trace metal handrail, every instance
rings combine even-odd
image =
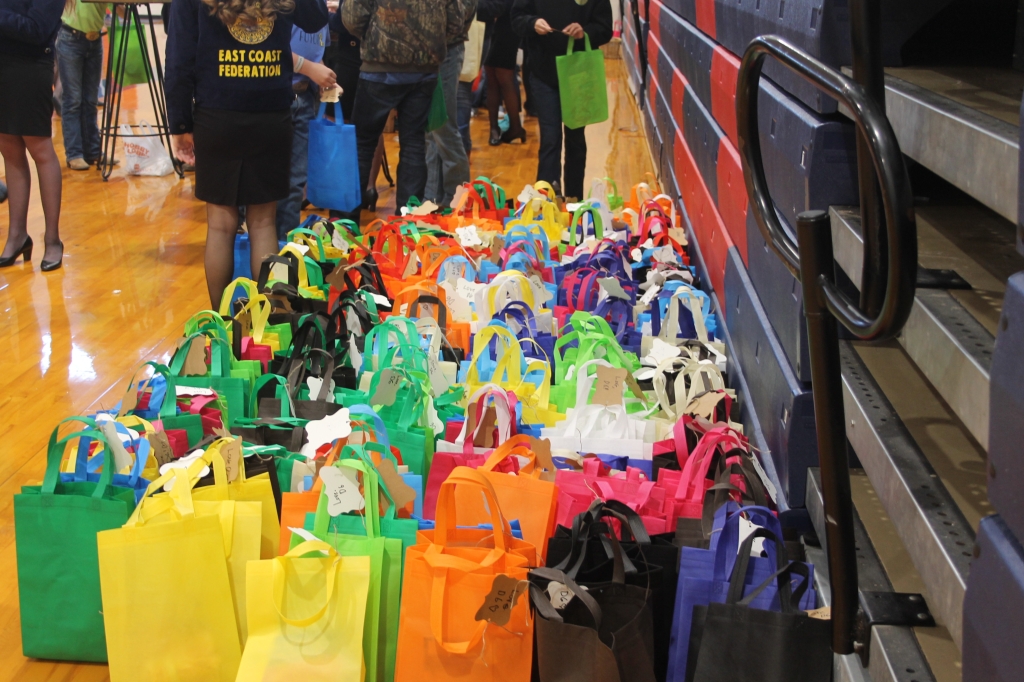
[[[917,242],[912,190],[900,148],[882,107],[859,85],[777,36],[760,36],[751,42],[742,59],[737,88],[738,135],[748,196],[761,233],[791,271],[802,283],[825,515],[829,570],[832,593],[832,648],[836,654],[866,653],[871,629],[863,627],[863,619],[859,619],[859,591],[853,509],[847,448],[837,320],[856,337],[865,340],[882,340],[898,334],[908,318],[913,304],[917,267]],[[759,83],[765,58],[770,55],[822,91],[838,100],[848,109],[873,164],[885,220],[878,233],[886,235],[886,252],[865,238],[865,260],[885,264],[885,293],[865,302],[868,311],[861,308],[836,286],[830,217],[826,211],[807,211],[797,216],[797,243],[787,234],[776,212],[763,167],[758,118]]]
[[[871,318],[832,283],[824,285],[824,294],[830,311],[856,336],[864,340],[879,340],[893,337],[907,320],[912,306],[917,267],[917,242],[911,185],[897,140],[885,114],[861,86],[778,36],[761,36],[752,41],[745,52],[740,69],[737,88],[737,104],[739,151],[744,161],[744,174],[748,195],[755,208],[755,217],[762,234],[795,276],[799,277],[799,251],[777,217],[764,174],[758,126],[758,91],[764,59],[770,55],[813,85],[845,105],[858,129],[867,141],[880,186],[887,229],[888,258],[885,293],[880,312]]]

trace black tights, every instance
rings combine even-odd
[[[521,134],[522,130],[520,115],[520,92],[515,80],[514,70],[494,67],[486,66],[487,98],[487,106],[489,114],[491,131],[499,130],[498,117],[499,107],[503,100],[510,123],[509,128],[509,136],[514,138]]]

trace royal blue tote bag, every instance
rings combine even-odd
[[[321,102],[318,114],[309,124],[308,168],[307,175],[307,199],[316,207],[346,212],[353,211],[362,204],[362,194],[359,177],[355,126],[332,121],[324,117],[326,103]]]

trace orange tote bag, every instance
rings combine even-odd
[[[543,565],[548,541],[555,531],[558,490],[553,480],[555,471],[550,472],[550,480],[542,480],[543,470],[535,454],[530,448],[530,436],[518,435],[507,440],[491,453],[487,461],[477,471],[487,478],[494,489],[503,517],[508,520],[518,520],[522,529],[523,539],[536,547],[541,565]],[[474,525],[490,522],[490,516],[482,498],[476,491],[463,487],[455,494],[462,525]],[[512,475],[494,470],[502,461],[513,456],[527,458],[527,464],[521,464],[517,475]]]
[[[534,621],[530,618],[526,585],[528,566],[534,565],[535,551],[527,542],[515,539],[501,511],[493,488],[486,477],[469,467],[457,467],[443,484],[439,495],[435,530],[419,532],[417,544],[407,550],[399,625],[395,682],[447,682],[529,682],[531,674]],[[456,489],[467,488],[486,499],[491,513],[489,520],[497,531],[456,527]],[[522,593],[509,609],[509,621],[502,626],[474,618],[485,604],[498,576]]]

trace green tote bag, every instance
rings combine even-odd
[[[58,440],[58,430],[54,429],[48,444],[46,473],[41,486],[25,486],[14,497],[14,508],[17,566],[23,652],[26,657],[87,662],[107,662],[107,655],[99,578],[97,532],[121,527],[134,509],[134,490],[110,486],[115,467],[105,465],[97,482],[59,482],[59,471],[65,444],[85,435],[108,446],[102,433],[92,419],[72,417],[61,422],[78,421],[90,427]]]
[[[441,75],[439,73],[428,112],[428,117],[425,130],[427,132],[431,132],[440,128],[448,121],[448,117]]]
[[[603,53],[598,49],[591,49],[589,36],[585,34],[585,50],[574,52],[575,39],[570,38],[566,55],[556,57],[556,63],[563,123],[570,129],[576,129],[591,124],[603,122],[609,118],[606,77]]]

